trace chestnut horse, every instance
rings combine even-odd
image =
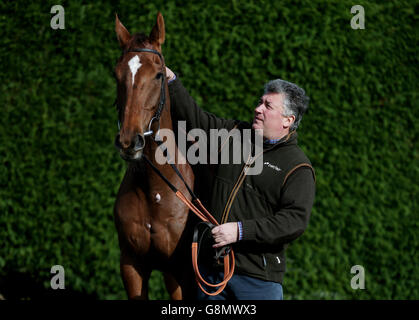
[[[114,142],[122,158],[127,161],[127,169],[117,196],[114,210],[115,224],[117,229],[121,254],[120,261],[121,276],[129,299],[148,299],[148,281],[153,268],[163,271],[166,287],[172,299],[181,299],[193,294],[192,288],[194,279],[193,273],[189,274],[191,261],[187,253],[190,247],[185,240],[185,227],[187,223],[189,208],[178,199],[169,187],[152,169],[144,160],[146,158],[177,188],[185,194],[188,194],[183,183],[168,164],[159,164],[155,157],[157,146],[154,140],[160,128],[172,129],[172,124],[168,94],[164,60],[161,54],[161,47],[165,39],[165,29],[163,16],[158,12],[156,23],[149,36],[142,34],[131,35],[116,16],[115,28],[118,40],[123,52],[116,65],[115,72],[117,83],[117,106],[119,114],[120,130]],[[193,186],[194,175],[189,164],[178,164],[178,154],[174,139],[168,137],[165,142],[169,150],[176,150],[174,157],[176,166],[189,186]]]

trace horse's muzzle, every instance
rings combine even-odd
[[[143,136],[144,135],[139,134],[135,135],[134,138],[128,146],[124,146],[121,142],[120,138],[120,134],[118,134],[115,139],[115,147],[120,151],[120,155],[124,160],[129,161],[133,161],[140,160],[142,155],[142,151],[144,148],[145,144],[145,140]]]

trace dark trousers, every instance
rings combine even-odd
[[[198,300],[283,300],[283,292],[282,285],[278,283],[259,279],[244,275],[234,274],[223,291],[219,294],[215,296],[209,296],[202,292],[199,287],[197,295]],[[223,272],[212,272],[203,266],[200,265],[200,271],[205,280],[210,283],[220,283],[223,279]],[[207,292],[214,292],[214,289],[209,287],[205,287]]]

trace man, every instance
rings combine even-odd
[[[283,299],[282,283],[285,270],[285,250],[289,243],[299,237],[307,227],[315,193],[315,176],[309,160],[297,145],[297,128],[308,107],[308,98],[303,90],[296,85],[279,79],[271,81],[265,85],[264,92],[255,109],[254,118],[252,124],[239,121],[222,119],[204,111],[198,107],[174,73],[167,67],[166,72],[169,84],[172,120],[186,120],[188,130],[199,127],[208,133],[211,129],[244,130],[263,131],[263,169],[260,175],[243,175],[245,164],[220,164],[210,170],[202,164],[194,168],[196,179],[196,192],[210,213],[216,218],[220,225],[212,229],[215,249],[232,243],[236,259],[235,273],[222,293],[216,296],[209,296],[199,291],[198,296],[199,300],[223,299],[242,300]],[[220,282],[223,278],[223,272],[202,266],[204,278],[212,282]]]

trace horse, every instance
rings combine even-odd
[[[148,36],[142,33],[131,35],[116,15],[115,22],[115,30],[122,53],[115,67],[115,74],[117,85],[117,104],[119,131],[114,142],[122,157],[127,163],[127,168],[116,197],[114,208],[114,218],[117,231],[120,250],[120,270],[124,286],[129,299],[148,299],[148,281],[153,269],[162,270],[166,287],[172,300],[187,299],[193,295],[193,277],[190,273],[190,262],[186,247],[187,241],[186,227],[188,219],[189,208],[177,198],[169,187],[145,160],[149,161],[180,191],[187,194],[184,184],[167,163],[161,165],[156,158],[157,144],[155,140],[160,128],[173,130],[169,100],[164,59],[160,50],[165,38],[165,27],[163,17],[159,11],[156,23]],[[175,150],[173,157],[177,168],[188,185],[193,189],[194,175],[189,163],[181,161],[174,138],[168,137],[165,142],[169,150]]]

